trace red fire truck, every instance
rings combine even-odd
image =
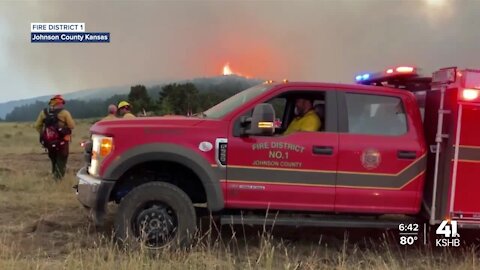
[[[101,121],[93,126],[91,142],[86,148],[86,166],[78,172],[77,197],[82,204],[91,210],[95,221],[99,226],[105,218],[107,202],[119,203],[114,223],[116,235],[121,240],[143,238],[152,247],[174,242],[188,243],[190,233],[194,231],[201,207],[220,217],[221,223],[266,224],[305,226],[353,227],[396,227],[421,223],[444,224],[445,219],[453,219],[460,226],[480,226],[480,203],[476,194],[480,172],[480,109],[480,71],[448,68],[435,72],[432,77],[422,77],[414,67],[395,67],[376,74],[357,75],[357,84],[341,84],[298,82],[265,83],[243,91],[204,112],[188,117],[158,117]],[[309,100],[322,124],[318,130],[284,135],[287,126],[296,116],[295,104],[298,99]]]
[[[431,225],[438,224],[443,220],[448,219],[456,220],[461,227],[469,226],[480,227],[480,202],[476,191],[480,188],[480,128],[479,124],[480,116],[480,70],[465,69],[461,70],[454,67],[441,69],[433,73],[433,77],[421,77],[415,67],[401,67],[389,68],[383,72],[372,74],[367,73],[356,76],[357,83],[368,85],[383,86],[398,88],[410,91],[415,95],[421,111],[427,149],[426,185],[424,190],[423,205]]]

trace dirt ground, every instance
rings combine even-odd
[[[41,253],[49,257],[67,254],[71,250],[72,245],[87,246],[97,237],[95,229],[90,224],[87,214],[76,200],[72,187],[74,183],[74,172],[82,166],[82,153],[72,153],[69,158],[68,175],[61,183],[55,183],[49,174],[50,166],[48,155],[40,153],[32,153],[30,154],[16,154],[0,155],[0,195],[2,203],[0,207],[0,239],[3,239],[3,245],[9,246],[12,251],[17,251],[23,256],[31,256]]]

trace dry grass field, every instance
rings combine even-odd
[[[38,136],[32,127],[32,123],[0,123],[0,269],[113,269],[117,270],[152,269],[442,269],[478,269],[480,264],[476,243],[473,238],[460,248],[441,249],[419,244],[412,247],[399,246],[396,232],[374,231],[352,231],[316,229],[275,228],[271,231],[244,226],[218,228],[218,223],[204,222],[205,226],[198,234],[195,244],[188,250],[162,250],[155,253],[138,250],[123,250],[112,242],[111,216],[106,228],[95,228],[90,222],[86,213],[77,201],[72,187],[76,181],[74,174],[82,165],[80,141],[88,135],[89,121],[83,121],[75,131],[66,179],[56,184],[49,174],[49,159],[38,143]]]

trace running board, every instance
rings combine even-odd
[[[287,226],[302,227],[322,227],[357,228],[398,228],[400,224],[418,224],[417,220],[413,218],[408,218],[406,217],[393,219],[375,218],[358,218],[352,217],[348,218],[342,217],[325,216],[319,217],[275,217],[255,216],[225,215],[220,219],[222,225],[239,225],[237,224],[250,225]]]

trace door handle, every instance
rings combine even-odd
[[[399,150],[397,153],[397,157],[401,159],[413,159],[417,158],[417,155],[415,151],[413,151]]]
[[[329,146],[313,146],[312,152],[314,153],[312,154],[323,155],[333,155],[333,147]]]

